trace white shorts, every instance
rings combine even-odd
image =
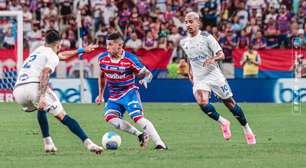
[[[22,105],[24,111],[29,112],[31,112],[37,110],[38,100],[39,102],[39,98],[38,91],[39,83],[27,83],[29,84],[20,85],[15,88],[13,92],[14,98],[15,96],[15,100],[18,104]],[[54,116],[56,116],[62,113],[66,114],[62,105],[56,95],[53,91],[52,89],[48,88],[46,92],[46,107],[47,108],[43,109]]]
[[[204,90],[209,92],[213,91],[216,95],[222,99],[227,99],[233,96],[231,89],[227,82],[225,78],[222,79],[212,80],[203,79],[198,81],[194,81],[193,90],[194,96],[197,90]]]

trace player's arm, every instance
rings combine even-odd
[[[38,108],[39,110],[43,110],[46,105],[45,102],[45,96],[48,86],[49,76],[52,71],[51,68],[47,67],[45,67],[42,71],[40,75],[39,81],[40,79],[39,88],[39,101]]]
[[[73,50],[63,51],[58,54],[59,58],[63,60],[64,59],[66,59],[72,56],[81,54],[86,53],[88,53],[94,50],[99,46],[97,45],[93,45],[91,44],[84,48],[79,48],[75,50]]]
[[[106,80],[104,75],[103,72],[100,72],[99,78],[98,79],[99,93],[96,99],[96,103],[99,104],[103,102],[104,102],[104,98],[103,98],[106,85]]]
[[[187,61],[189,66],[188,77],[192,84],[193,84],[193,77],[192,70],[191,66],[190,61],[188,58]]]
[[[140,76],[144,76],[145,77],[138,82],[143,85],[144,85],[145,88],[147,88],[147,84],[150,83],[153,77],[152,73],[145,67],[136,75]]]
[[[216,39],[211,35],[209,35],[208,38],[208,46],[211,50],[213,54],[214,55],[210,58],[205,60],[203,64],[205,66],[209,65],[207,64],[212,64],[216,62],[221,61],[225,59],[225,56],[223,52],[221,47]]]

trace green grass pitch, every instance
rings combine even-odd
[[[55,143],[59,150],[55,155],[45,154],[42,147],[42,141],[35,113],[25,113],[21,111],[19,105],[0,103],[0,168],[94,168],[98,167],[109,168],[212,168],[288,168],[306,168],[306,104],[303,105],[301,113],[292,113],[291,104],[241,104],[257,137],[257,145],[247,145],[241,128],[236,120],[222,104],[215,104],[217,110],[232,122],[232,139],[224,142],[219,126],[202,113],[196,104],[166,103],[144,103],[145,116],[151,120],[170,149],[166,151],[154,151],[152,141],[149,147],[143,150],[139,148],[136,137],[115,130],[102,119],[103,105],[99,106],[92,104],[84,105],[68,104],[64,105],[67,112],[76,119],[94,141],[100,144],[102,135],[109,130],[114,130],[122,136],[122,145],[118,151],[105,151],[101,156],[97,156],[87,151],[81,142],[64,126],[50,115],[48,116],[51,134]]]

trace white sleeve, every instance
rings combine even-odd
[[[209,47],[213,53],[214,55],[218,52],[223,50],[222,49],[217,40],[211,35],[210,35],[206,38],[208,38],[208,43]]]
[[[47,55],[46,54],[46,59],[47,59],[45,67],[46,67],[50,68],[52,72],[50,73],[53,73],[55,69],[59,62],[58,56],[55,54],[51,54],[51,53]]]

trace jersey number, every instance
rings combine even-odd
[[[223,85],[225,86],[221,86],[222,92],[224,93],[229,90],[228,89],[227,85]]]
[[[33,62],[37,57],[37,55],[31,55],[28,61],[24,64],[23,68],[27,68],[26,69],[31,67],[31,62]]]

